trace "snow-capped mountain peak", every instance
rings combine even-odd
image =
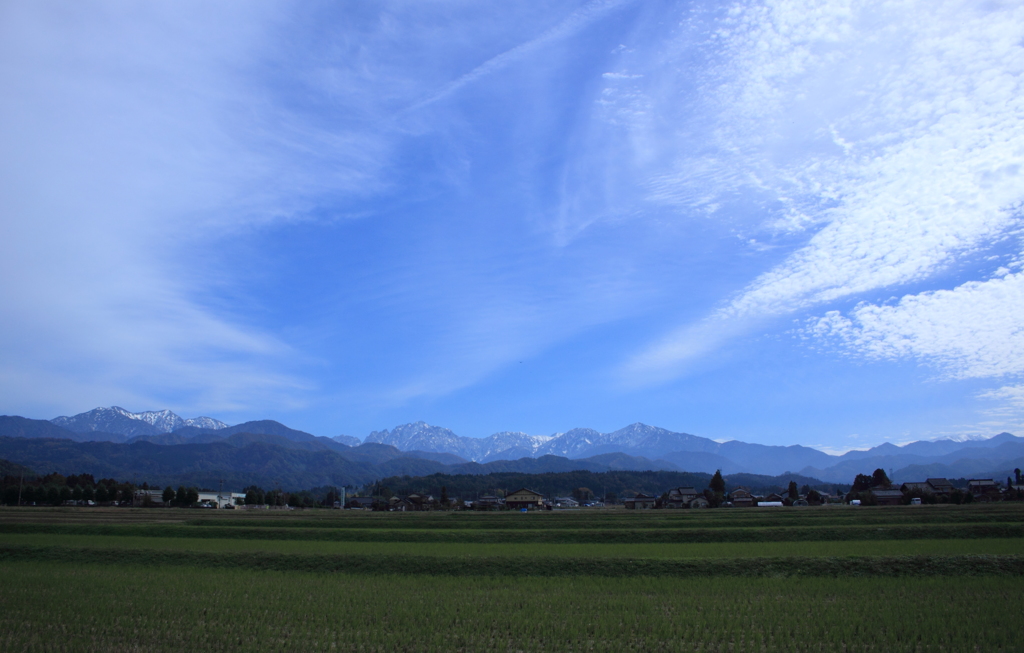
[[[51,420],[52,423],[75,432],[104,432],[129,436],[146,435],[157,435],[170,432],[188,426],[217,430],[229,426],[221,421],[208,417],[202,417],[183,419],[170,410],[150,411],[134,413],[117,406],[107,408],[102,407],[70,417],[62,416]]]

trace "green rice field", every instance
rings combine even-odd
[[[264,540],[208,539],[99,535],[0,534],[0,542],[13,545],[133,549],[150,549],[223,553],[238,552],[267,552],[289,554],[406,555],[451,557],[478,556],[641,558],[707,558],[821,556],[918,556],[982,554],[987,555],[1007,555],[1024,553],[1024,539],[1014,538],[915,540],[892,540],[880,544],[874,541],[830,541],[746,543],[620,544],[463,544],[387,542],[340,542],[313,540]]]
[[[0,509],[0,651],[1024,651],[1024,535],[1024,506],[1007,503],[995,505],[670,511],[595,510],[566,513],[448,513],[390,514],[331,511],[208,511],[168,509]]]

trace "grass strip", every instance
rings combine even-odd
[[[173,537],[256,540],[286,540],[360,542],[521,543],[676,543],[775,542],[941,539],[1024,538],[1024,524],[938,524],[867,527],[863,526],[743,528],[655,530],[632,529],[530,530],[372,530],[218,527],[200,527],[170,524],[76,524],[0,523],[0,534],[103,535],[145,537]]]
[[[1010,555],[1024,552],[1024,538],[1006,538],[923,540],[725,543],[557,544],[356,542],[135,537],[92,535],[1,534],[0,544],[23,546],[66,546],[95,549],[157,549],[181,551],[222,553],[265,552],[288,554],[349,554],[442,556],[447,557],[513,556],[517,557],[686,558],[829,556],[974,555]]]
[[[222,553],[171,551],[148,549],[101,549],[49,546],[9,546],[0,546],[0,561],[23,561],[210,568],[378,575],[382,574],[458,576],[583,576],[616,577],[654,576],[663,577],[875,577],[979,576],[983,575],[1024,576],[1024,555],[884,556],[838,557],[807,556],[718,559],[587,558],[457,557],[394,555],[303,555],[262,552]]]
[[[610,528],[661,529],[746,527],[769,527],[781,525],[854,526],[921,524],[983,524],[1024,522],[1024,505],[1001,509],[933,507],[849,508],[745,509],[710,511],[676,510],[652,511],[619,511],[604,513],[559,512],[522,514],[518,513],[390,513],[350,514],[325,511],[323,516],[309,517],[290,514],[268,513],[257,516],[209,516],[188,519],[185,524],[206,527],[254,527],[364,529],[396,528],[402,529],[463,530],[475,529],[490,530],[522,529],[528,530]]]

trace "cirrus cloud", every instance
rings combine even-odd
[[[1020,224],[1024,187],[1024,8],[1011,4],[980,5],[964,2],[776,2],[736,4],[717,35],[725,62],[709,81],[711,104],[721,108],[712,124],[714,165],[706,157],[680,158],[674,171],[656,178],[652,198],[680,207],[712,206],[713,212],[729,212],[728,193],[744,189],[772,198],[772,210],[764,211],[760,223],[741,227],[748,234],[793,238],[807,233],[801,246],[696,325],[685,325],[626,364],[630,379],[670,378],[683,372],[693,358],[724,344],[728,334],[742,333],[769,319],[851,297],[932,278],[962,258],[987,249]],[[1016,283],[1012,277],[907,300],[901,307],[858,308],[859,339],[850,336],[850,346],[862,352],[912,353],[904,326],[914,313],[941,321],[945,305],[983,313]],[[957,376],[1004,371],[991,354],[980,350],[951,364]],[[936,325],[931,335],[918,338],[933,353],[944,332]],[[852,333],[831,314],[827,323],[845,334]],[[1013,368],[1024,365],[1024,352],[1015,350]],[[934,360],[932,353],[913,353]]]

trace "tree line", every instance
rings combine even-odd
[[[118,481],[112,478],[95,479],[91,474],[74,474],[66,476],[55,472],[44,476],[3,476],[0,492],[0,499],[4,505],[62,505],[70,501],[106,504],[111,503],[131,503],[137,486],[128,482]]]
[[[439,473],[420,477],[396,476],[381,479],[363,487],[359,493],[365,496],[380,495],[383,487],[390,493],[401,495],[417,493],[439,496],[443,487],[449,495],[467,500],[486,495],[499,495],[525,487],[549,497],[562,496],[574,496],[577,500],[595,498],[617,500],[633,497],[640,493],[659,496],[668,488],[691,487],[701,490],[709,488],[715,475],[699,472],[643,471],[619,471],[597,472],[578,470],[535,474],[501,472],[482,475],[461,474],[457,475]],[[791,481],[813,488],[845,491],[846,484],[824,484],[819,480],[792,474],[774,477],[750,474],[730,474],[723,477],[717,472],[722,482],[721,494],[741,486],[753,491],[784,492]]]

